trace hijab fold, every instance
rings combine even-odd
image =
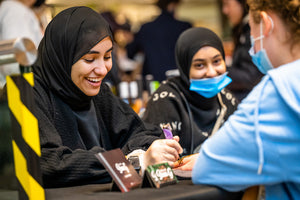
[[[103,39],[109,36],[113,42],[111,30],[108,24],[100,14],[87,7],[73,7],[67,9],[56,15],[46,28],[44,36],[38,48],[38,57],[36,62],[33,66],[33,71],[35,75],[35,78],[42,82],[52,91],[56,94],[66,103],[71,106],[72,109],[77,110],[90,107],[91,97],[84,94],[73,82],[71,78],[71,73],[72,65],[75,63],[92,48]]]

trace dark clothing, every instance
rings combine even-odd
[[[36,78],[35,85],[36,107],[39,124],[40,139],[42,152],[41,167],[43,175],[44,187],[62,187],[74,185],[81,185],[95,183],[106,183],[111,181],[109,174],[96,158],[94,154],[100,152],[117,148],[121,148],[125,155],[133,150],[140,148],[146,150],[151,144],[156,139],[161,135],[161,130],[156,131],[157,137],[154,136],[155,132],[146,131],[143,123],[135,113],[128,105],[111,93],[110,88],[103,83],[99,95],[92,98],[96,113],[99,137],[95,134],[90,137],[79,129],[79,124],[77,119],[69,105],[65,103],[38,80]],[[97,137],[100,139],[96,140],[92,137]],[[85,125],[90,127],[90,124]]]
[[[145,54],[145,58],[142,72],[143,76],[150,74],[152,74],[154,79],[158,81],[162,81],[166,79],[165,72],[172,69],[176,69],[175,56],[174,54],[175,44],[178,37],[183,31],[191,27],[191,23],[176,20],[172,14],[165,11],[161,11],[163,12],[153,21],[142,25],[140,31],[136,34],[133,42],[127,45],[126,50],[127,48],[128,57],[133,58],[137,52],[142,52]]]
[[[207,28],[197,27],[186,30],[181,34],[176,43],[175,53],[177,65],[180,72],[180,76],[171,79],[163,83],[151,97],[147,105],[143,118],[145,122],[161,126],[169,122],[173,130],[173,134],[180,136],[180,143],[183,149],[183,155],[190,154],[196,152],[204,141],[211,135],[213,130],[216,131],[221,125],[236,109],[238,103],[233,95],[225,89],[217,95],[211,98],[206,98],[195,92],[189,90],[190,86],[190,81],[189,77],[192,60],[194,56],[202,47],[207,46],[214,47],[219,51],[223,58],[225,57],[222,41],[216,34]]]
[[[232,83],[228,87],[235,95],[239,100],[241,100],[248,95],[248,94],[252,89],[261,79],[263,75],[257,68],[253,63],[251,57],[248,52],[251,46],[250,35],[250,28],[248,23],[241,26],[241,30],[237,30],[238,28],[237,26],[234,31],[241,31],[239,37],[236,41],[235,47],[232,58],[232,65],[228,67],[228,76],[232,79]]]
[[[34,92],[36,102],[36,114],[39,126],[41,149],[41,168],[44,187],[61,187],[97,183],[105,183],[110,182],[111,178],[105,169],[96,158],[94,154],[120,147],[125,154],[140,148],[146,150],[154,140],[161,136],[161,130],[157,129],[147,131],[142,121],[130,107],[112,93],[107,85],[102,82],[100,92],[95,96],[88,96],[75,85],[71,77],[72,66],[84,55],[104,38],[112,36],[108,24],[98,13],[87,7],[75,7],[67,9],[56,15],[46,28],[45,34],[39,46],[38,58],[33,67],[35,81]],[[86,65],[79,65],[79,67],[86,67]]]
[[[181,138],[179,142],[184,150],[183,155],[190,154],[191,144],[193,139],[193,148],[194,150],[210,136],[213,128],[220,113],[221,106],[217,96],[207,99],[194,92],[189,91],[188,88],[184,87],[182,81],[178,78],[174,78],[162,83],[152,96],[147,105],[147,108],[142,119],[146,122],[161,126],[161,127],[169,122],[172,128],[173,135],[177,135]],[[227,89],[223,89],[221,93],[222,100],[227,108],[223,123],[236,109],[238,103],[233,95]],[[191,112],[189,113],[187,105],[189,106]],[[180,95],[181,92],[184,95]]]

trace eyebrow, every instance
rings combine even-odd
[[[87,53],[88,54],[100,54],[100,52],[92,50]],[[106,51],[106,53],[112,51],[113,49],[113,47],[112,47]]]
[[[197,62],[198,61],[202,62],[206,60],[207,59],[203,59],[199,58],[201,59],[194,59],[193,62]],[[217,58],[221,56],[222,55],[218,54],[213,57],[211,58],[213,59]]]

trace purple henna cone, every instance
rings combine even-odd
[[[166,139],[173,139],[173,135],[171,131],[171,128],[169,124],[163,126],[163,131]]]

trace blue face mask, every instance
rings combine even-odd
[[[262,32],[262,21],[260,24],[260,36],[254,39],[251,35],[251,47],[249,51],[249,53],[251,57],[253,62],[257,67],[261,73],[266,74],[268,70],[272,69],[274,68],[268,57],[268,56],[264,48],[263,49],[263,44],[262,40],[264,37],[263,33]],[[254,50],[254,44],[256,40],[260,40],[261,49],[259,52],[255,53]],[[272,30],[273,28],[273,22],[271,18],[269,17],[272,23]]]
[[[210,98],[216,95],[233,80],[227,76],[227,72],[219,76],[211,78],[195,79],[190,79],[190,90],[196,92],[202,96],[207,97],[205,98]]]

